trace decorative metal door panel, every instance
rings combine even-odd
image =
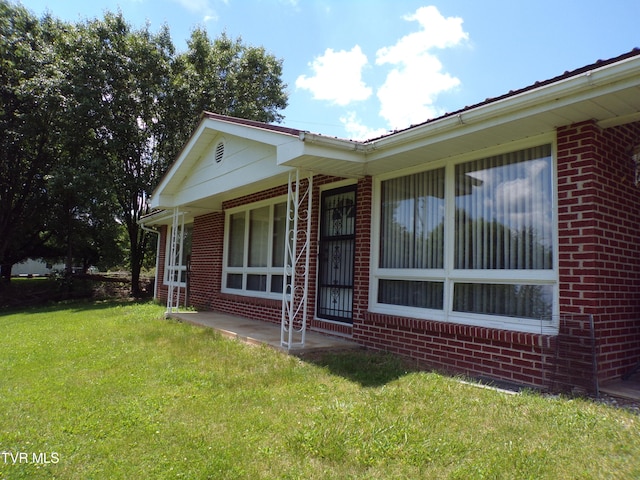
[[[324,192],[322,196],[319,253],[319,263],[317,299],[317,316],[320,318],[352,323],[353,303],[353,279],[355,252],[356,186],[350,186],[343,188]]]

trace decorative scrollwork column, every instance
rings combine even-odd
[[[287,203],[286,236],[284,260],[284,283],[282,305],[281,332],[281,346],[290,349],[294,347],[304,347],[305,339],[308,298],[308,278],[310,254],[313,175],[310,172],[306,180],[301,179],[301,172],[297,169],[289,174]]]

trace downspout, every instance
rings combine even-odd
[[[139,223],[140,228],[145,231],[158,235],[158,240],[156,243],[156,251],[155,272],[154,291],[153,295],[154,301],[158,296],[158,280],[159,264],[160,242],[160,233],[158,230],[148,227],[143,224]]]

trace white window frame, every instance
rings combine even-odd
[[[165,285],[169,285],[169,263],[171,248],[172,225],[167,225],[167,231],[165,249],[164,267],[163,284]],[[184,277],[186,279],[187,263],[187,256],[183,253],[182,257],[183,265],[178,266],[179,278],[183,278],[183,272],[185,273]],[[184,224],[184,229],[191,228],[191,247],[193,244],[193,222]],[[186,280],[184,282],[179,282],[175,285],[186,287]],[[191,250],[188,254],[191,255]]]
[[[274,275],[284,275],[284,266],[271,266],[273,262],[273,245],[274,211],[275,205],[287,202],[287,196],[285,195],[229,209],[225,211],[223,258],[221,292],[237,295],[282,300],[282,292],[271,292],[272,279]],[[248,267],[248,261],[249,229],[250,211],[261,208],[269,206],[269,221],[267,263],[267,267]],[[244,247],[243,252],[243,267],[228,267],[230,224],[231,215],[245,211]],[[247,275],[267,275],[266,291],[247,290]],[[228,274],[242,274],[242,289],[227,287]],[[283,252],[286,245],[281,245]],[[286,283],[283,278],[283,288]]]
[[[558,263],[557,168],[557,150],[555,136],[548,134],[521,141],[444,160],[435,161],[425,165],[381,175],[375,178],[373,188],[373,211],[371,253],[371,269],[369,295],[369,310],[375,313],[409,317],[533,333],[557,334],[558,328],[559,298]],[[454,269],[454,256],[453,239],[455,235],[455,199],[454,174],[456,165],[492,156],[544,145],[551,145],[552,169],[551,175],[552,181],[553,263],[553,268],[548,270],[462,270]],[[381,227],[381,188],[382,181],[445,167],[445,200],[444,269],[379,269],[379,246]],[[551,285],[553,290],[552,312],[550,320],[535,320],[527,318],[516,318],[494,315],[467,313],[453,311],[453,290],[456,283]],[[443,310],[378,303],[379,281],[384,279],[395,280],[415,280],[443,282]]]

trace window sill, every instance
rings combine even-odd
[[[416,332],[442,333],[452,335],[503,341],[510,343],[533,346],[548,347],[549,339],[558,334],[558,329],[556,325],[544,325],[518,324],[502,321],[497,317],[492,316],[493,320],[482,320],[464,317],[465,318],[450,316],[448,320],[441,320],[430,318],[420,318],[404,316],[398,313],[367,311],[365,315],[365,323],[412,330]]]

